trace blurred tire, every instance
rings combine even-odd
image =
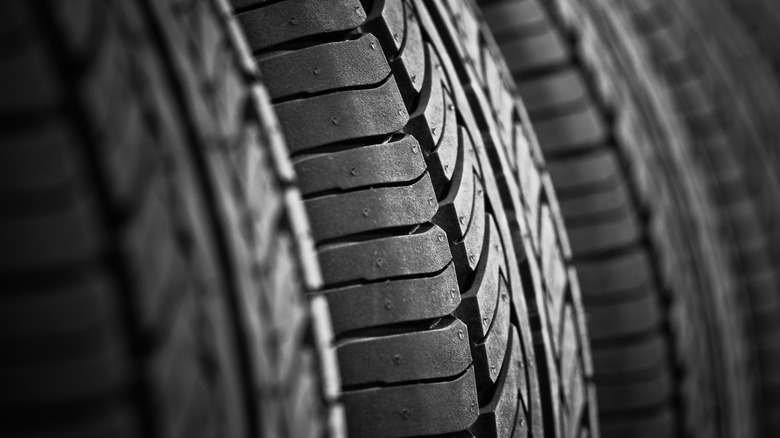
[[[339,410],[326,399],[328,380],[319,376],[337,376],[328,364],[327,331],[310,329],[329,325],[325,303],[320,299],[307,300],[303,292],[319,287],[320,280],[303,208],[266,94],[224,2],[10,1],[0,4],[1,60],[0,194],[3,200],[0,231],[0,394],[0,435],[6,437],[321,436],[327,427],[338,430]]]
[[[751,330],[746,314],[749,283],[773,274],[762,268],[760,277],[747,273],[770,261],[764,244],[754,197],[744,190],[747,167],[734,156],[743,145],[727,119],[735,110],[721,94],[729,80],[715,80],[701,54],[713,48],[689,35],[693,27],[680,10],[692,8],[691,2],[568,0],[483,1],[483,9],[528,106],[557,189],[581,282],[591,337],[603,436],[752,436],[758,426]],[[731,40],[739,35],[719,24],[709,23],[711,31]],[[748,250],[755,258],[747,265],[737,259]],[[702,11],[713,7],[700,2]]]

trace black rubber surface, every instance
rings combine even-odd
[[[706,117],[707,101],[716,94],[692,87],[679,87],[696,72],[697,60],[686,58],[686,41],[662,33],[679,27],[672,1],[498,0],[482,2],[484,11],[531,114],[557,190],[583,292],[593,350],[602,431],[604,436],[752,436],[755,414],[750,360],[745,350],[751,342],[742,311],[740,276],[729,263],[731,244],[716,224],[724,215],[709,182],[713,176],[702,164],[701,153],[716,155],[706,139],[717,122]],[[691,104],[703,111],[695,115],[684,107]],[[712,26],[710,32],[728,32],[720,26]]]
[[[778,310],[780,303],[780,265],[776,249],[778,243],[777,220],[780,210],[774,201],[780,194],[777,141],[780,136],[777,120],[780,115],[780,85],[777,67],[778,51],[769,41],[777,35],[778,5],[772,1],[712,2],[695,1],[684,4],[654,2],[644,8],[632,10],[632,20],[641,31],[641,39],[655,61],[654,67],[665,79],[695,141],[694,146],[703,167],[717,207],[719,229],[728,241],[730,267],[738,277],[739,311],[743,314],[753,342],[744,347],[751,362],[749,371],[755,386],[751,422],[742,420],[732,434],[770,437],[780,434],[777,359]],[[676,19],[664,24],[663,16],[668,13]],[[744,402],[736,398],[728,409]]]
[[[338,0],[324,7],[318,2],[233,1],[235,9],[272,97],[300,182],[322,270],[325,294],[331,307],[341,379],[349,436],[579,436],[580,431],[597,430],[589,390],[590,364],[576,282],[562,255],[566,237],[556,223],[557,205],[550,187],[535,186],[539,200],[525,207],[518,197],[516,150],[523,147],[530,158],[527,122],[512,96],[506,74],[498,71],[497,49],[482,29],[474,7],[468,2],[370,1]],[[553,296],[558,306],[549,323],[544,300]],[[541,160],[522,163],[540,179]],[[524,232],[531,225],[535,235]]]
[[[270,110],[270,101],[232,20],[226,3],[218,1],[5,1],[0,6],[0,93],[0,195],[3,205],[0,220],[0,434],[4,437],[321,437],[329,426],[338,436],[339,416],[327,395],[327,352],[310,326],[328,327],[328,312],[321,299],[306,300],[304,290],[318,288],[320,280],[300,197],[292,185],[292,170]]]

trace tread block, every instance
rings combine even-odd
[[[490,217],[486,227],[485,236],[487,243],[483,248],[480,264],[477,269],[474,281],[470,289],[463,294],[461,298],[462,305],[456,310],[456,315],[468,325],[470,339],[483,340],[487,334],[495,316],[499,300],[499,279],[502,266],[504,262],[504,253],[494,218]]]
[[[502,91],[500,94],[500,101],[497,108],[497,122],[504,148],[507,152],[508,160],[510,168],[514,169],[516,166],[516,157],[514,153],[517,132],[516,128],[517,126],[516,121],[520,120],[517,112],[515,92],[507,89],[506,84],[502,82]]]
[[[70,281],[36,286],[3,286],[5,294],[0,301],[0,341],[11,339],[38,338],[48,336],[82,332],[110,318],[115,317],[112,296],[115,291],[111,290],[110,284],[102,275],[90,273]]]
[[[475,175],[475,200],[468,230],[465,236],[461,242],[455,242],[452,246],[452,251],[456,261],[460,259],[458,265],[463,267],[468,266],[469,271],[473,272],[476,268],[481,256],[483,243],[485,236],[486,211],[485,210],[485,194],[481,182]]]
[[[604,144],[608,139],[608,130],[597,108],[593,106],[588,106],[572,113],[534,122],[534,127],[543,150],[547,154],[555,155],[565,152],[580,151]]]
[[[572,305],[566,304],[563,310],[560,334],[560,343],[561,347],[560,352],[560,373],[563,380],[563,389],[568,395],[572,390],[569,379],[574,375],[576,367],[579,367],[579,339],[574,318],[574,311]],[[567,395],[565,400],[572,400],[571,396]]]
[[[478,75],[482,75],[482,69],[477,66],[482,66],[481,54],[481,27],[474,13],[471,9],[474,5],[463,2],[456,2],[448,1],[444,7],[441,3],[431,7],[440,7],[443,16],[449,15],[454,22],[455,28],[460,38],[457,40],[461,47],[465,63],[473,65]],[[447,14],[444,8],[450,9],[449,14]],[[482,77],[477,78],[482,81]]]
[[[474,208],[476,195],[475,185],[477,184],[477,177],[470,166],[466,167],[469,163],[467,159],[458,186],[452,186],[455,190],[451,191],[449,196],[440,204],[440,208],[437,214],[436,222],[450,233],[451,237],[458,240],[464,238],[468,230]]]
[[[448,117],[447,112],[451,110],[445,106],[444,93],[445,95],[444,78],[440,68],[441,64],[437,56],[428,56],[428,68],[431,72],[431,76],[430,89],[425,92],[418,103],[418,107],[415,113],[415,119],[412,124],[416,128],[418,138],[423,146],[426,153],[432,153],[439,145],[439,143],[448,127],[444,124],[453,116]],[[429,44],[426,49],[430,52],[434,50]]]
[[[436,214],[437,206],[430,177],[426,172],[421,179],[409,186],[375,188],[342,194],[328,195],[304,201],[309,217],[315,242],[371,231],[375,231],[395,227],[410,226],[428,222]]]
[[[42,41],[33,40],[24,42],[12,52],[3,55],[3,74],[0,78],[0,92],[4,98],[0,102],[0,113],[6,114],[8,113],[43,110],[54,107],[64,94],[63,85],[53,73],[57,71]]]
[[[564,260],[558,242],[558,238],[553,217],[549,206],[545,205],[542,209],[541,216],[541,268],[547,294],[549,322],[551,330],[551,335],[556,352],[559,351],[563,313],[563,309],[568,288],[568,278]]]
[[[167,318],[163,315],[171,298],[168,294],[170,287],[184,276],[181,256],[177,254],[173,237],[173,226],[164,206],[164,201],[161,197],[159,182],[154,182],[156,186],[151,188],[153,192],[147,196],[139,216],[133,221],[132,227],[125,236],[123,252],[131,263],[130,270],[139,290],[145,292],[139,296],[144,318],[143,323],[151,327],[159,326],[159,320],[168,323]]]
[[[597,223],[601,221],[606,220],[630,216],[635,210],[631,204],[630,197],[628,190],[625,184],[618,184],[613,187],[596,192],[583,193],[578,196],[569,196],[560,200],[560,207],[567,224],[571,225],[577,223]]]
[[[498,66],[498,61],[492,51],[485,47],[483,50],[485,86],[485,90],[491,104],[496,123],[501,137],[503,148],[508,151],[512,151],[512,144],[514,132],[514,118],[516,117],[515,96],[508,90],[503,76]],[[514,157],[510,156],[509,161],[514,162]]]
[[[345,91],[277,104],[275,108],[291,153],[295,154],[319,146],[367,137],[391,134],[403,128],[408,120],[408,114],[393,77],[375,89]],[[383,105],[376,105],[376,102],[383,102]]]
[[[513,169],[516,165],[514,151],[514,142],[516,139],[516,122],[520,120],[517,109],[515,92],[508,89],[506,84],[502,79],[501,84],[501,91],[498,97],[499,101],[496,104],[496,112],[497,124],[504,147],[507,152],[509,164]]]
[[[18,0],[3,3],[0,7],[0,14],[3,18],[0,22],[0,32],[7,37],[13,37],[15,41],[24,41],[30,39],[31,35],[27,35],[25,31],[30,25],[34,17],[32,9],[23,2]]]
[[[2,220],[0,224],[0,247],[5,249],[0,260],[0,271],[23,271],[35,268],[39,269],[86,261],[97,257],[103,249],[105,238],[96,218],[94,199],[90,196],[85,196],[75,204],[48,215],[31,218],[18,218]]]
[[[577,269],[582,289],[589,299],[606,298],[611,295],[622,294],[639,289],[652,282],[652,270],[648,254],[640,248],[625,254],[596,261],[585,261],[577,263]]]
[[[258,261],[262,262],[276,255],[271,252],[273,242],[266,237],[273,235],[278,225],[284,206],[278,183],[272,174],[266,170],[267,163],[255,163],[260,165],[255,166],[247,174],[245,186],[247,205],[252,222],[252,233],[256,243],[255,256]],[[248,160],[254,153],[250,153],[246,156]]]
[[[461,302],[461,298],[454,265],[450,263],[444,271],[431,277],[398,280],[334,289],[325,291],[332,317],[333,330],[337,335],[346,331],[395,323],[416,321],[441,317],[453,312]]]
[[[276,256],[267,266],[270,271],[267,280],[264,284],[265,288],[271,292],[267,294],[267,300],[270,312],[274,315],[285,315],[284,326],[286,333],[278,339],[277,361],[282,380],[287,382],[288,376],[300,354],[298,350],[301,346],[308,315],[304,308],[304,296],[300,293],[301,287],[297,268],[294,262],[295,241],[290,235],[281,235],[274,252]]]
[[[599,189],[611,187],[619,183],[622,178],[615,152],[607,148],[600,148],[587,155],[548,161],[548,168],[552,177],[560,200],[564,199],[586,191],[595,191]]]
[[[686,57],[686,46],[678,42],[685,41],[680,32],[673,26],[666,26],[662,25],[654,28],[649,32],[643,36],[647,46],[651,48],[652,54],[658,64],[663,66],[663,63],[675,62]],[[667,8],[656,8],[662,10]]]
[[[765,239],[764,235],[761,231],[761,227],[760,214],[757,207],[748,196],[741,200],[737,200],[731,203],[726,207],[727,213],[731,221],[731,225],[734,235],[738,242],[743,243],[748,247],[757,240],[761,240]]]
[[[422,93],[417,114],[421,111],[423,116],[419,117],[415,120],[415,130],[420,133],[423,143],[427,145],[427,162],[438,186],[446,187],[448,182],[452,179],[457,167],[459,154],[463,153],[460,141],[462,127],[459,125],[452,90],[445,76],[441,59],[433,46],[429,44],[426,47],[429,54],[427,67],[431,72],[431,83],[429,91]]]
[[[24,406],[66,403],[72,400],[104,395],[118,390],[129,383],[129,367],[130,361],[127,354],[119,343],[105,343],[102,348],[94,349],[90,348],[86,354],[71,357],[49,358],[32,363],[3,364],[0,376],[0,385],[5,389],[0,396],[0,404],[7,405],[12,404],[20,407]]]
[[[544,422],[542,410],[542,399],[539,374],[537,370],[540,365],[537,361],[534,351],[533,339],[529,335],[528,338],[523,340],[523,349],[526,360],[525,365],[525,377],[523,377],[527,383],[527,390],[521,389],[521,396],[525,404],[526,411],[530,411],[528,416],[529,428],[532,437],[544,436]]]
[[[593,351],[594,365],[600,378],[612,380],[623,378],[642,373],[647,373],[665,366],[669,352],[666,340],[660,334],[644,339],[625,345],[603,346]]]
[[[338,152],[308,156],[297,159],[294,165],[299,179],[299,185],[303,195],[330,190],[347,190],[378,185],[410,182],[421,177],[425,171],[425,161],[422,156],[419,144],[413,136],[404,136],[400,140]]]
[[[525,413],[517,390],[524,382],[525,367],[517,329],[512,325],[509,334],[509,346],[500,377],[496,384],[496,390],[491,400],[484,406],[480,408],[480,417],[470,430],[476,436],[487,436],[499,438],[522,437],[526,436],[528,426],[525,420]]]
[[[443,325],[423,331],[376,337],[349,338],[339,343],[336,348],[339,359],[342,383],[345,387],[370,384],[378,386],[402,382],[446,378],[459,375],[470,366],[471,361],[466,325],[458,319],[452,319]]]
[[[208,428],[207,424],[214,421],[209,400],[210,396],[205,380],[200,373],[197,359],[196,330],[193,326],[192,314],[195,310],[193,302],[188,300],[187,304],[178,308],[172,322],[173,327],[166,340],[166,345],[159,349],[152,363],[152,374],[156,384],[161,390],[158,396],[160,400],[160,408],[164,415],[173,420],[164,426],[169,434],[175,435],[192,427],[192,418],[199,418],[198,426]]]
[[[26,422],[23,427],[28,427],[33,430],[24,430],[31,433],[26,436],[45,437],[72,438],[99,437],[132,438],[141,433],[137,418],[129,413],[132,409],[126,405],[118,403],[107,403],[87,415],[74,415],[66,420],[54,423],[46,422],[37,422],[33,426]],[[13,431],[14,422],[3,424]]]
[[[290,380],[292,387],[293,396],[288,399],[286,405],[283,409],[288,415],[288,423],[294,426],[290,432],[290,436],[305,438],[315,438],[324,436],[325,434],[323,421],[316,418],[312,421],[301,421],[302,418],[309,418],[317,416],[320,406],[318,405],[319,401],[311,394],[316,394],[319,389],[317,379],[312,373],[302,372],[297,376]],[[302,370],[312,369],[314,365],[314,359],[311,354],[302,354]]]
[[[237,14],[237,18],[244,29],[245,35],[252,50],[257,51],[269,48],[282,43],[316,35],[353,29],[361,25],[367,17],[359,0],[336,0],[328,2],[322,2],[318,0],[299,0],[278,2]]]
[[[614,414],[631,410],[655,407],[667,400],[673,393],[671,376],[662,373],[643,380],[636,380],[615,385],[605,383],[597,385],[599,408],[603,414]]]
[[[511,307],[508,288],[504,276],[499,274],[498,285],[498,301],[494,316],[485,338],[476,344],[472,351],[478,382],[484,382],[480,386],[484,388],[495,384],[499,376],[507,350],[510,327],[510,311]]]
[[[451,95],[446,89],[443,94],[444,101],[443,106],[445,113],[442,135],[437,145],[428,155],[428,162],[433,164],[432,173],[442,175],[444,181],[438,185],[445,186],[445,182],[451,181],[456,170],[460,147],[459,140],[461,134],[460,128],[457,123],[457,117]]]
[[[116,129],[108,129],[106,133],[106,141],[110,148],[106,153],[105,162],[108,168],[107,175],[110,180],[110,188],[119,201],[128,204],[132,204],[134,194],[138,192],[150,173],[159,165],[159,156],[155,156],[156,152],[153,148],[155,142],[149,135],[141,105],[128,103],[123,105],[125,109],[119,117],[121,121]]]
[[[576,361],[572,370],[571,374],[564,374],[565,378],[564,387],[565,398],[568,403],[566,407],[567,414],[564,418],[565,423],[563,427],[566,432],[566,436],[574,437],[578,435],[578,431],[581,431],[580,437],[588,433],[588,429],[582,425],[584,418],[586,401],[588,403],[588,396],[582,369],[580,362]]]
[[[174,250],[172,243],[168,239],[160,238],[157,248],[160,251],[153,256],[147,257],[146,262],[152,261],[158,265],[153,268],[148,268],[143,271],[136,271],[137,280],[143,291],[139,298],[139,306],[143,311],[141,320],[147,330],[162,329],[165,325],[171,323],[166,315],[181,304],[182,291],[187,289],[192,273],[187,271],[186,262],[181,254]]]
[[[673,90],[676,100],[681,103],[683,115],[690,117],[695,115],[717,111],[716,103],[713,98],[711,90],[707,86],[704,79],[698,78],[692,78],[681,83],[677,83]]]
[[[406,34],[400,58],[407,76],[407,79],[416,92],[420,92],[423,86],[426,68],[426,47],[424,44],[418,18],[411,3],[405,2],[404,4],[406,24]]]
[[[34,191],[46,190],[67,184],[80,173],[79,165],[74,154],[77,149],[73,135],[69,129],[57,122],[49,122],[33,130],[4,132],[0,149],[0,192]]]
[[[540,236],[539,229],[541,195],[543,183],[532,152],[531,146],[525,139],[522,127],[516,127],[517,138],[522,140],[516,142],[517,150],[517,171],[523,204],[533,245],[537,252],[540,246],[539,237]]]
[[[589,92],[580,73],[575,68],[568,68],[563,70],[522,81],[517,86],[529,113],[532,117],[537,118],[553,112],[566,110],[589,98]]]
[[[349,437],[403,437],[449,433],[464,430],[474,423],[479,413],[473,367],[469,367],[463,375],[452,381],[444,382],[362,390],[345,392],[342,396],[347,415],[347,426]]]
[[[738,248],[736,252],[743,265],[745,266],[744,271],[746,275],[761,273],[764,270],[772,269],[772,265],[768,255],[772,248],[764,235],[758,235],[752,236],[750,240],[743,240]]]
[[[290,52],[285,52],[277,56],[260,59],[259,67],[263,74],[263,81],[271,97],[275,99],[298,95],[320,93],[346,87],[363,87],[380,83],[390,75],[390,68],[380,47],[378,40],[372,34],[366,34],[355,40],[328,43]],[[344,63],[345,59],[360,61]]]
[[[780,298],[774,292],[778,279],[778,275],[772,271],[766,271],[758,273],[754,273],[746,278],[746,289],[748,292],[748,298],[751,303],[755,303],[754,306],[759,309],[764,308],[776,308],[780,312]]]
[[[570,49],[556,29],[549,27],[542,33],[528,36],[524,38],[507,41],[500,43],[501,52],[505,54],[508,67],[516,79],[531,74],[535,71],[567,63],[571,58]]]
[[[132,84],[128,84],[129,78],[128,71],[130,62],[126,52],[123,48],[116,26],[108,25],[107,34],[100,38],[105,42],[98,48],[99,54],[94,55],[96,59],[96,65],[92,67],[83,81],[85,85],[80,92],[85,108],[93,122],[93,126],[104,132],[125,123],[126,109],[124,104],[119,106],[118,102],[131,102],[135,100]],[[153,98],[160,99],[163,97],[158,95]],[[157,78],[147,77],[153,81]]]
[[[636,418],[629,420],[604,422],[601,427],[602,436],[606,438],[617,438],[629,436],[633,438],[653,438],[662,436],[667,437],[674,436],[677,429],[676,422],[677,420],[675,415],[666,408],[663,411]]]
[[[396,54],[402,49],[406,36],[406,24],[405,3],[402,1],[393,1],[389,2],[385,2],[381,15],[384,26],[382,30],[387,35],[383,35],[383,40],[388,41],[392,44],[393,49],[391,54]]]
[[[435,222],[448,232],[453,240],[461,240],[467,233],[474,207],[476,194],[475,183],[478,177],[473,170],[473,144],[468,136],[461,132],[462,150],[461,155],[463,156],[447,197],[439,204],[439,210],[436,215]]]
[[[335,284],[349,281],[364,280],[368,281],[395,277],[428,274],[442,271],[452,259],[446,233],[439,227],[433,226],[424,231],[414,234],[388,237],[366,241],[330,244],[319,248],[318,254],[325,284]]]
[[[594,342],[638,335],[660,328],[662,320],[660,306],[655,295],[648,295],[634,300],[589,306],[587,310],[588,318],[588,333]]]
[[[609,219],[596,224],[570,224],[568,233],[575,258],[589,256],[612,250],[628,247],[641,239],[641,231],[636,218],[632,215]]]
[[[492,2],[482,6],[483,13],[487,22],[490,24],[490,31],[496,36],[498,40],[508,40],[510,36],[519,34],[532,33],[548,25],[549,22],[540,4],[535,0],[527,0],[523,1],[508,1]]]

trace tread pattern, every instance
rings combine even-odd
[[[487,28],[469,4],[461,5],[437,1],[432,8],[441,26],[447,28],[443,38],[447,46],[467,61],[459,67],[460,79],[471,87],[466,91],[472,103],[477,124],[487,133],[485,146],[494,168],[502,170],[501,190],[517,247],[524,247],[524,253],[517,260],[524,278],[535,343],[541,381],[543,422],[531,425],[535,435],[564,436],[599,435],[596,413],[595,392],[591,382],[590,352],[577,276],[571,265],[569,242],[562,222],[555,192],[549,182],[549,176],[522,104],[515,99],[514,86],[507,69]]]
[[[750,421],[736,420],[750,418],[751,394],[745,350],[747,335],[739,316],[728,311],[739,305],[726,259],[727,249],[714,224],[717,209],[709,202],[710,190],[700,185],[706,174],[693,163],[698,157],[686,156],[671,147],[667,152],[660,144],[675,145],[691,155],[685,124],[668,118],[676,112],[675,103],[664,99],[658,90],[665,90],[664,80],[634,68],[653,65],[643,54],[637,33],[641,26],[622,16],[620,11],[661,2],[610,2],[521,0],[485,2],[485,13],[527,104],[549,164],[570,236],[574,259],[579,271],[593,347],[603,435],[612,437],[652,432],[662,436],[710,436],[719,428],[749,437]],[[718,340],[712,350],[691,347],[693,342],[710,338]],[[663,5],[652,9],[661,16],[655,25],[670,20]],[[708,237],[697,239],[673,237],[689,235],[687,229]],[[682,266],[697,274],[694,278],[680,272]],[[712,422],[712,412],[722,409],[719,419]],[[512,58],[533,60],[512,64]],[[710,335],[714,323],[720,335]],[[670,54],[678,48],[673,43],[668,45]],[[520,13],[534,18],[515,19]]]
[[[642,41],[656,62],[655,69],[665,78],[695,141],[694,146],[708,177],[706,182],[713,190],[719,216],[719,225],[729,240],[729,261],[739,280],[738,291],[754,343],[745,347],[756,350],[752,370],[756,387],[754,429],[742,429],[743,436],[755,433],[772,436],[780,431],[774,421],[778,413],[775,350],[766,340],[774,338],[778,330],[775,317],[778,301],[778,259],[774,248],[778,237],[776,221],[779,211],[771,201],[780,195],[780,183],[776,171],[778,160],[777,151],[770,146],[778,137],[776,118],[780,111],[780,90],[773,67],[777,54],[765,44],[767,32],[772,32],[766,24],[777,18],[777,6],[761,2],[747,2],[737,5],[731,2],[718,2],[711,7],[700,1],[685,6],[654,4],[631,16],[636,26],[643,28]],[[659,7],[667,8],[678,18],[667,26],[658,26]],[[711,26],[716,26],[723,31],[717,34],[710,33]]]
[[[473,62],[488,53],[492,63],[498,62],[480,31],[474,5],[457,2],[391,1],[359,4],[348,0],[329,3],[326,18],[317,8],[299,7],[289,0],[269,4],[257,1],[233,1],[237,18],[243,24],[259,68],[270,85],[274,104],[289,146],[311,223],[325,286],[322,293],[329,301],[336,336],[335,348],[343,372],[340,400],[346,405],[347,429],[351,436],[545,436],[547,423],[584,430],[592,419],[587,414],[589,364],[585,359],[584,327],[573,310],[577,290],[568,282],[571,275],[558,252],[543,260],[561,288],[561,318],[567,323],[556,321],[562,340],[554,353],[549,338],[534,339],[527,302],[545,293],[539,270],[533,283],[523,255],[531,241],[523,239],[504,214],[507,210],[525,224],[525,210],[506,208],[507,190],[519,192],[505,151],[496,152],[497,147],[528,146],[527,134],[514,98],[506,90],[493,90],[492,100],[475,101],[467,92],[476,86],[483,92],[492,81],[477,82],[469,79],[474,72],[484,73],[483,64]],[[548,187],[544,201],[545,245],[559,248],[560,231],[548,205],[555,201]],[[469,31],[474,44],[465,52],[450,43],[453,29],[441,24],[443,16],[447,21],[472,26]],[[568,377],[563,385],[540,387],[540,378],[548,369],[556,377],[564,366]],[[273,20],[285,29],[264,36],[263,20]],[[570,416],[545,417],[563,399]],[[503,129],[484,125],[481,119],[501,116]],[[293,68],[295,81],[282,76],[282,67]],[[551,362],[536,362],[538,352],[550,353]],[[469,63],[481,67],[464,75],[463,67]],[[542,263],[542,254],[531,252],[535,263]],[[547,333],[547,326],[537,326],[538,333]],[[371,68],[356,67],[364,60]],[[499,153],[504,161],[491,160]]]
[[[322,297],[307,300],[302,291],[317,288],[320,281],[301,199],[292,184],[292,169],[268,103],[269,99],[225,1],[97,2],[11,1],[0,6],[3,34],[20,45],[3,47],[0,89],[9,93],[2,105],[0,194],[12,208],[2,218],[0,269],[0,342],[5,350],[0,363],[3,415],[0,436],[104,436],[125,437],[232,436],[342,436],[344,422],[334,398],[335,354],[327,338],[328,312]]]

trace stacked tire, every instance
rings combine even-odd
[[[496,52],[472,5],[464,2],[331,2],[242,2],[233,3],[269,90],[290,150],[312,227],[324,279],[323,293],[331,309],[342,381],[341,394],[349,436],[399,436],[457,434],[461,436],[576,436],[595,426],[588,351],[576,276],[568,265],[565,240],[551,187],[542,185],[544,170],[538,151],[530,149],[529,128]]]
[[[578,287],[556,201],[524,111],[474,5],[464,3],[360,2],[345,0],[324,6],[321,2],[178,1],[162,2],[8,2],[3,6],[4,58],[3,193],[9,207],[3,230],[3,383],[3,436],[359,436],[457,435],[462,436],[575,436],[597,430],[588,345]]]
[[[222,2],[12,1],[0,5],[4,45],[2,51],[2,145],[0,149],[0,193],[4,200],[0,238],[0,389],[0,435],[5,437],[316,436],[326,430],[328,417],[337,425],[339,410],[325,397],[327,376],[338,376],[328,365],[327,332],[313,328],[330,325],[325,301],[307,298],[304,292],[318,288],[321,281],[302,202],[292,183],[292,169],[265,91],[227,4]]]
[[[527,104],[549,164],[561,203],[580,277],[591,337],[603,435],[617,436],[776,436],[775,357],[777,262],[772,243],[776,240],[777,151],[772,148],[777,138],[778,92],[776,77],[769,67],[773,52],[768,45],[773,6],[732,2],[733,12],[725,2],[613,1],[484,1],[483,8]]]
[[[0,437],[428,437],[773,436],[779,432],[778,313],[778,151],[780,102],[779,55],[773,44],[780,11],[771,0],[620,0],[412,0],[94,0],[11,0],[0,5],[0,199],[0,383]]]

